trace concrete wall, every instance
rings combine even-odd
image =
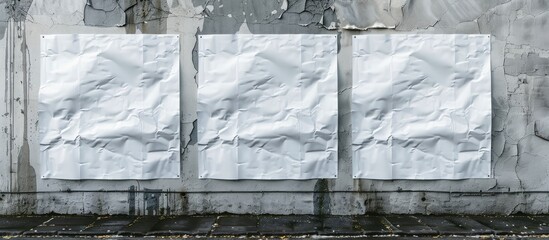
[[[444,213],[549,213],[549,15],[549,1],[505,0],[423,0],[361,1],[339,0],[192,0],[4,0],[0,5],[0,62],[0,144],[0,214],[48,213],[153,214],[245,213],[308,214],[419,213],[429,214]],[[41,179],[37,125],[37,99],[39,87],[39,35],[63,33],[171,33],[181,35],[181,78],[182,178],[173,180],[129,181],[70,181]],[[330,180],[280,181],[237,181],[197,180],[196,111],[197,35],[214,33],[339,33],[339,179]],[[390,181],[352,180],[351,175],[350,97],[351,93],[351,36],[373,33],[483,33],[492,35],[493,152],[492,157],[493,179],[474,179],[455,181]]]

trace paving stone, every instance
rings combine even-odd
[[[490,228],[494,230],[494,233],[498,235],[515,234],[520,234],[524,235],[529,234],[549,234],[549,227],[544,225],[540,222],[534,220],[526,216],[472,216],[471,218]]]
[[[457,216],[416,216],[420,221],[428,226],[442,235],[466,235],[475,234],[473,235],[482,234],[492,234],[493,230],[469,218]]]
[[[470,229],[472,233],[477,234],[493,234],[494,232],[492,229],[468,217],[460,216],[447,216],[446,219],[453,223],[464,227]]]
[[[41,236],[19,236],[11,238],[9,239],[13,240],[13,239],[35,240],[40,239],[40,240],[44,239],[51,240],[81,240],[84,238],[81,236],[53,236],[49,235],[47,236],[43,236],[39,235]],[[132,240],[135,240],[133,237]]]
[[[549,215],[530,215],[532,216],[527,216],[529,217],[535,221],[540,223],[543,226],[549,226]]]
[[[298,215],[293,215],[289,216],[259,216],[259,233],[267,235],[281,235],[312,234],[316,234],[321,227],[322,224],[317,217],[313,216],[305,215],[296,216]]]
[[[111,235],[118,234],[119,231],[125,228],[130,224],[135,221],[137,217],[129,216],[109,216],[105,217],[101,217],[90,226],[82,230],[74,231],[67,231],[63,234],[70,235]]]
[[[23,234],[28,237],[45,236],[65,237],[76,236],[128,235],[135,236],[142,236],[185,235],[214,235],[218,237],[228,236],[259,235],[296,235],[317,234],[336,237],[340,235],[387,235],[396,234],[406,237],[416,236],[421,237],[432,237],[438,235],[446,237],[455,236],[473,236],[493,234],[502,235],[525,235],[540,236],[549,234],[549,215],[535,216],[424,216],[402,215],[375,216],[316,216],[306,215],[272,216],[230,215],[228,216],[191,216],[165,217],[101,216],[0,216],[0,235],[7,235],[11,238]]]
[[[48,220],[52,218],[48,216],[0,216],[0,236],[17,235],[40,225]]]
[[[171,217],[160,221],[146,234],[149,235],[157,236],[164,235],[199,235],[208,234],[216,220],[216,216],[180,216],[178,217]]]
[[[94,226],[126,226],[130,224],[136,220],[138,218],[135,216],[107,216],[109,217],[99,218],[94,224]]]
[[[80,231],[86,228],[91,224],[97,220],[97,216],[56,216],[39,226],[35,227],[28,231],[24,232],[25,235],[62,235],[68,232]]]
[[[54,225],[57,226],[67,226],[84,225],[89,224],[97,220],[99,216],[87,215],[82,216],[72,215],[67,215],[65,216],[55,216],[49,221],[45,224],[52,226]]]
[[[407,215],[394,215],[385,217],[390,224],[398,230],[401,230],[400,234],[413,235],[435,235],[439,233],[428,226],[420,222],[416,217]]]
[[[377,216],[371,216],[368,215],[364,216],[356,216],[355,219],[359,227],[363,233],[363,234],[370,235],[386,234],[395,233],[400,233],[400,230],[396,229],[389,229],[383,222],[385,221],[383,217]]]
[[[235,215],[237,216],[220,216],[217,220],[214,229],[212,229],[212,235],[250,235],[258,233],[258,221],[259,221],[257,216],[241,216]]]
[[[324,235],[359,235],[363,233],[358,224],[354,220],[354,216],[327,216],[325,217],[321,217],[322,227],[318,232],[319,234]]]
[[[65,231],[61,234],[63,235],[67,235],[80,236],[78,235],[87,236],[108,235],[114,235],[118,234],[118,232],[122,227],[103,226],[99,226],[99,227],[90,228],[86,228],[81,230],[71,230]]]
[[[160,221],[160,217],[158,216],[141,216],[143,217],[138,217],[135,221],[126,226],[121,228],[118,233],[119,235],[130,236],[142,236],[146,234]]]

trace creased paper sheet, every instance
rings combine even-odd
[[[198,125],[199,178],[234,179],[294,179],[337,178],[337,35],[204,35],[199,37]]]
[[[352,137],[353,153],[353,178],[386,179],[445,179],[490,178],[491,124],[490,41],[489,35],[369,35],[353,37]]]
[[[178,178],[180,169],[179,108],[179,39],[177,35],[43,35],[41,41],[41,84],[39,94],[39,123],[42,178],[75,179],[133,179]]]

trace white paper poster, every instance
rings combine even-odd
[[[42,167],[42,178],[75,179],[135,179],[178,178],[180,173],[179,78],[179,37],[175,35],[87,35],[45,35],[41,37],[41,84],[39,94],[39,113],[40,155]]]
[[[490,35],[364,35],[353,37],[352,137],[353,151],[353,178],[386,179],[447,179],[490,178],[491,121]]]
[[[292,179],[337,178],[337,126],[338,122],[337,109],[337,35],[204,35],[199,37],[198,119],[199,178],[232,179]]]

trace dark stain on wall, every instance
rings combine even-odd
[[[371,213],[375,213],[382,212],[382,203],[383,199],[377,195],[378,194],[374,192],[372,193],[365,194],[364,206],[365,208],[365,214]]]
[[[182,192],[179,196],[180,198],[180,205],[181,209],[177,209],[183,214],[189,214],[189,209],[188,204],[189,206],[188,196],[187,194]],[[177,206],[177,204],[174,205]]]
[[[319,179],[315,185],[314,190],[313,200],[314,212],[315,215],[327,215],[331,214],[331,199],[329,193],[328,180],[326,179]]]
[[[162,189],[149,189],[145,188],[143,195],[144,208],[146,216],[147,215],[156,215],[160,214],[160,207],[159,200],[161,193]]]
[[[128,214],[131,215],[136,215],[136,197],[135,186],[131,186],[129,189],[128,196],[128,207],[129,211]]]

